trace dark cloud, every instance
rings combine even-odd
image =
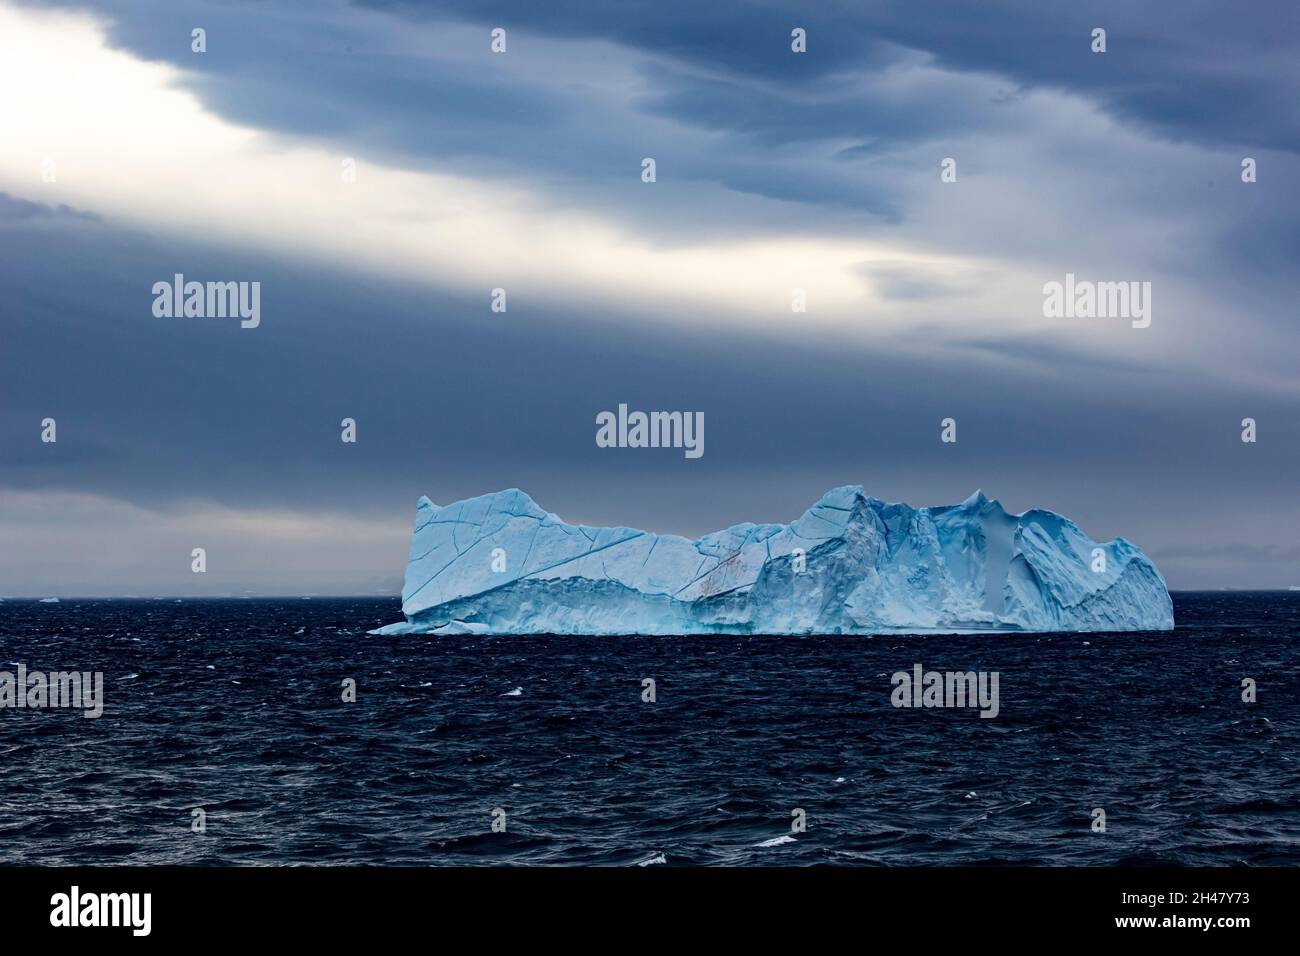
[[[234,507],[335,514],[404,524],[418,494],[444,501],[517,485],[566,518],[695,533],[743,519],[788,520],[832,485],[859,481],[881,497],[924,503],[956,502],[979,486],[1017,510],[1039,505],[1068,513],[1099,537],[1123,534],[1145,547],[1176,549],[1208,540],[1240,543],[1252,524],[1242,513],[1273,508],[1257,561],[1227,549],[1221,562],[1174,559],[1174,585],[1275,583],[1294,534],[1294,475],[1300,468],[1297,404],[1144,368],[1084,361],[1063,347],[1018,363],[1029,343],[985,342],[990,362],[941,348],[928,358],[862,353],[857,342],[822,330],[801,343],[672,325],[649,327],[606,315],[569,315],[514,287],[506,315],[450,292],[331,273],[300,263],[100,227],[89,233],[72,224],[6,232],[0,275],[12,304],[0,366],[5,398],[0,415],[0,486],[24,491],[93,493],[169,512],[197,499]],[[595,447],[595,414],[622,402],[634,408],[700,410],[706,414],[706,457],[690,462],[675,450],[632,452]],[[178,271],[194,279],[256,279],[262,282],[262,326],[248,331],[226,320],[155,318],[150,285]],[[1246,447],[1237,438],[1243,408],[1261,421],[1261,443]],[[951,415],[959,421],[959,444],[939,443],[939,421]],[[41,445],[39,422],[47,415],[58,420],[58,445]],[[358,421],[359,444],[340,443],[339,422],[345,415]],[[78,266],[69,272],[65,253],[75,246]]]
[[[719,328],[706,313],[648,322],[640,302],[615,315],[512,284],[509,313],[433,284],[401,284],[236,247],[156,237],[66,207],[0,194],[0,283],[6,292],[0,364],[0,491],[87,493],[174,514],[202,500],[240,509],[318,513],[326,535],[335,515],[404,525],[420,493],[443,502],[515,485],[567,518],[697,534],[737,520],[790,520],[831,485],[860,482],[876,495],[926,505],[960,500],[979,486],[1016,510],[1039,506],[1066,512],[1099,538],[1122,534],[1152,552],[1175,587],[1293,584],[1300,412],[1295,397],[1251,388],[1250,369],[1172,369],[1159,353],[1084,354],[1053,335],[1014,336],[991,317],[961,334],[920,323],[888,336],[819,327],[801,339]],[[1242,193],[1233,152],[1296,149],[1296,4],[1100,3],[1081,8],[1031,2],[852,4],[484,2],[265,5],[200,3],[87,3],[109,18],[112,43],[139,56],[175,64],[206,109],[279,135],[311,138],[366,160],[526,181],[551,199],[682,236],[755,232],[756,215],[718,202],[760,196],[808,208],[771,216],[788,233],[910,223],[899,151],[961,135],[1010,140],[998,159],[1030,169],[1036,132],[1016,110],[1038,89],[1074,93],[1144,134],[1224,150],[1196,169],[1196,196],[1160,165],[1128,166],[1112,145],[1072,141],[1035,187],[992,203],[1019,225],[1037,221],[1039,200],[1073,189],[1072,171],[1092,173],[1102,185],[1088,196],[1065,195],[1055,232],[1080,240],[1121,235],[1126,222],[1157,223],[1150,251],[1239,304],[1221,323],[1223,336],[1258,334],[1273,355],[1295,354],[1294,327],[1236,321],[1279,313],[1300,253],[1291,157],[1263,158],[1260,182]],[[612,40],[642,85],[620,99],[595,72],[557,80],[563,61],[514,73],[488,67],[486,27],[506,24],[521,56],[530,40]],[[705,458],[597,449],[594,415],[624,401],[634,408],[703,410],[707,422]],[[235,322],[154,318],[150,286],[175,274],[262,282],[262,328],[242,331]],[[925,274],[893,262],[862,267],[887,301],[962,314],[969,277]],[[413,24],[483,28],[481,64],[403,42]],[[1016,229],[982,222],[970,252],[1015,250]],[[971,208],[954,202],[953,218],[913,237],[943,251]],[[629,188],[643,155],[657,155],[664,175],[653,194]],[[894,86],[888,79],[926,62],[950,72]],[[809,55],[789,54],[789,29],[809,29]],[[1109,53],[1088,53],[1089,29],[1108,28]],[[1261,422],[1258,445],[1238,440],[1243,415]],[[358,419],[358,445],[337,440],[342,417]],[[189,30],[208,29],[209,53],[189,53]],[[57,417],[59,443],[39,443],[39,421]],[[958,419],[958,444],[938,442],[940,419]],[[963,183],[979,183],[979,162],[962,157]],[[1168,327],[1191,339],[1195,330],[1171,315]]]
[[[63,203],[49,204],[30,201],[0,191],[0,226],[10,223],[29,223],[33,221],[41,221],[77,219],[92,222],[98,221],[100,217],[92,212],[75,209]]]
[[[987,135],[1014,121],[1007,109],[1029,90],[1052,89],[1083,97],[1115,117],[1161,137],[1236,150],[1300,150],[1293,95],[1299,80],[1297,5],[1282,1],[1252,5],[1249,17],[1213,0],[1139,5],[1112,0],[1078,8],[1019,0],[976,4],[956,0],[929,4],[922,16],[911,3],[616,3],[455,0],[433,3],[369,0],[351,8],[336,4],[272,7],[197,1],[130,4],[67,0],[59,5],[90,7],[108,16],[111,42],[140,56],[168,62],[186,71],[185,82],[209,108],[235,121],[275,132],[324,139],[375,161],[526,179],[577,195],[603,189],[603,202],[627,205],[618,191],[647,150],[646,120],[668,120],[648,138],[657,151],[674,155],[674,176],[783,201],[842,205],[897,223],[906,213],[888,199],[887,171],[809,172],[808,161],[871,162],[909,147],[977,130]],[[516,32],[512,56],[523,62],[534,36],[554,44],[602,40],[630,50],[627,65],[640,72],[645,92],[616,108],[599,69],[571,83],[558,83],[542,61],[530,78],[497,66],[488,50],[488,29],[500,24]],[[890,71],[925,61],[953,74],[891,86]],[[791,54],[788,35],[795,24],[809,30],[809,54]],[[191,54],[188,31],[198,23],[209,31],[208,53]],[[1109,52],[1091,54],[1088,33],[1099,24],[1109,30]],[[963,81],[962,73],[1003,84],[994,95]],[[427,46],[406,42],[411,22],[420,23]],[[562,62],[569,47],[551,47]],[[453,33],[469,24],[480,34]]]
[[[725,2],[608,3],[595,9],[585,1],[537,4],[527,0],[363,0],[364,6],[425,18],[455,17],[486,25],[517,25],[543,34],[607,39],[690,63],[701,70],[794,83],[817,81],[829,75],[874,71],[896,60],[899,46],[931,54],[942,67],[1006,76],[1022,87],[1046,86],[1094,98],[1117,115],[1159,130],[1162,135],[1220,146],[1253,146],[1296,152],[1300,147],[1293,95],[1300,79],[1300,7],[1288,0],[1267,0],[1244,10],[1213,0],[1185,0],[1140,4],[1112,0],[1065,6],[1025,0],[997,0],[976,4],[958,0],[937,0],[921,10],[912,2],[798,4]],[[790,28],[797,25],[808,29],[810,52],[804,57],[788,55]],[[1094,55],[1090,48],[1091,30],[1107,29],[1108,52]],[[786,123],[785,116],[771,115],[772,124]]]
[[[897,301],[923,301],[950,298],[970,289],[970,282],[936,276],[933,270],[924,272],[902,263],[888,262],[869,262],[860,266],[858,271],[867,279],[882,298]]]

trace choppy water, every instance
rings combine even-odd
[[[375,638],[364,631],[400,618],[395,600],[9,601],[0,604],[0,670],[103,670],[107,705],[97,721],[72,711],[0,710],[0,863],[748,864],[1292,864],[1300,862],[1300,593],[1175,594],[1177,629],[1173,634],[826,638]],[[896,709],[890,705],[890,675],[920,662],[928,669],[999,671],[1000,715],[982,720],[976,710]],[[1243,677],[1258,681],[1258,703],[1241,702]],[[506,810],[506,833],[490,832],[493,808]],[[1107,813],[1107,833],[1091,833],[1092,809]],[[790,833],[793,809],[806,811],[807,832]],[[206,810],[206,834],[190,832],[195,807]],[[344,678],[358,682],[357,703],[341,701]],[[642,702],[642,678],[655,679],[657,702]]]

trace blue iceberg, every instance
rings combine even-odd
[[[1142,551],[1122,538],[1096,543],[1069,520],[1050,511],[1032,510],[1014,516],[979,491],[959,505],[919,508],[872,499],[858,485],[833,489],[791,524],[740,524],[695,540],[634,529],[571,525],[538,506],[524,491],[510,489],[440,507],[420,498],[402,597],[406,621],[381,628],[375,634],[494,634],[626,635],[765,634],[769,635],[1069,631],[1155,631],[1173,629],[1172,603],[1162,576]]]

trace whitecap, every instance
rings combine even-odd
[[[753,846],[757,848],[766,848],[796,842],[793,836],[783,835],[782,836],[763,841]]]

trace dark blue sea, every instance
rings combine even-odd
[[[3,601],[0,605],[0,669],[103,671],[104,716],[88,720],[77,710],[0,709],[0,864],[521,864],[682,865],[1297,864],[1300,856],[1300,593],[1176,593],[1176,631],[1164,634],[771,638],[378,638],[365,631],[401,619],[397,600],[364,599]],[[893,708],[890,674],[923,668],[999,672],[1000,713],[987,720],[975,709]],[[1257,702],[1242,702],[1242,679],[1256,681]],[[644,678],[655,680],[656,701],[642,701]],[[355,679],[356,703],[344,703],[342,684]],[[1092,830],[1095,808],[1106,811],[1106,832]],[[191,832],[196,807],[205,812],[205,833]],[[805,832],[791,832],[794,810],[805,812]],[[491,832],[496,809],[505,812],[505,832]]]

